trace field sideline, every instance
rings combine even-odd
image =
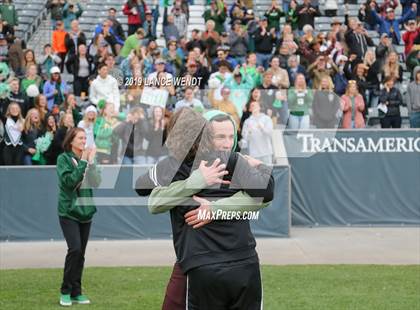
[[[264,309],[269,310],[342,309],[372,309],[413,310],[420,309],[420,265],[405,266],[361,265],[293,265],[291,266],[262,266],[262,275],[264,286]],[[84,291],[90,298],[93,303],[89,306],[76,305],[72,307],[94,309],[160,309],[166,284],[171,271],[171,267],[118,267],[106,268],[90,267],[85,269],[84,278]],[[29,309],[59,309],[58,300],[62,269],[18,269],[18,270],[0,270],[0,309],[14,310]]]

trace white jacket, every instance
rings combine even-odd
[[[96,79],[92,83],[89,90],[89,99],[93,104],[97,106],[99,100],[104,99],[108,102],[112,102],[114,105],[115,111],[119,112],[120,104],[120,95],[117,80],[109,74],[104,80],[98,75]]]

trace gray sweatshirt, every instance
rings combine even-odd
[[[415,80],[414,81],[410,83],[407,90],[406,99],[408,109],[410,113],[413,113],[420,112],[420,82]],[[414,70],[414,77],[415,79],[418,71],[419,73],[420,69],[420,66],[417,66]]]
[[[250,157],[260,157],[274,154],[273,153],[272,141],[273,125],[272,118],[261,112],[258,116],[251,115],[244,123],[242,130],[242,137],[248,147]]]

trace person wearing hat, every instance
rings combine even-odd
[[[227,61],[232,68],[236,67],[238,64],[238,63],[234,58],[229,55],[229,46],[219,46],[217,49],[217,58],[213,60],[212,67],[213,65],[216,69],[220,61]]]
[[[375,1],[370,3],[371,9],[371,15],[375,18],[376,22],[379,26],[379,33],[386,33],[391,38],[392,44],[399,45],[401,37],[399,27],[400,24],[402,24],[411,19],[416,19],[417,9],[417,4],[413,3],[411,10],[407,11],[401,18],[397,19],[395,18],[395,14],[394,9],[390,8],[390,7],[386,9],[386,17],[379,16],[375,9],[376,7]]]
[[[172,38],[168,43],[168,44],[167,48],[164,48],[162,52],[162,56],[167,62],[169,67],[170,65],[171,67],[171,71],[175,76],[179,76],[179,74],[182,68],[184,60],[184,55],[182,51],[182,49],[178,48],[178,44],[175,38]]]
[[[48,110],[51,111],[54,105],[59,106],[64,103],[65,97],[68,94],[69,90],[66,82],[61,79],[61,72],[58,66],[53,66],[50,71],[51,76],[50,80],[46,81],[43,87],[43,94],[47,97],[48,103]]]
[[[152,11],[149,8],[145,13],[145,20],[143,23],[143,28],[145,31],[145,38],[151,40],[155,40],[157,39],[156,30],[156,22],[153,17]]]
[[[61,61],[59,65],[60,69],[60,71],[63,71],[65,62],[65,58],[68,51],[65,42],[65,38],[67,34],[67,33],[64,29],[64,23],[60,20],[59,19],[56,23],[56,29],[53,33],[52,38],[52,48],[55,53],[61,58]]]
[[[224,10],[220,8],[217,7],[216,2],[217,1],[213,0],[210,3],[210,8],[205,11],[202,16],[204,19],[206,23],[210,20],[214,21],[215,25],[214,30],[220,34],[225,31],[224,30],[224,23],[226,19],[226,14]]]
[[[394,46],[392,44],[391,40],[388,35],[389,34],[383,33],[380,38],[380,41],[376,49],[375,48],[376,58],[382,67],[383,63],[384,64],[386,58],[389,54],[390,53],[396,51]]]
[[[144,29],[140,28],[136,30],[134,34],[129,35],[125,41],[123,46],[120,51],[119,55],[124,58],[128,57],[131,51],[140,45],[142,41],[145,37],[145,33]]]
[[[414,44],[414,40],[420,35],[420,24],[418,27],[415,19],[407,21],[407,24],[404,24],[404,27],[406,30],[402,37],[405,47],[404,53],[406,57],[410,52]]]
[[[77,125],[77,127],[84,129],[86,134],[86,147],[96,147],[95,143],[94,132],[94,126],[96,121],[97,115],[97,110],[95,106],[91,105],[89,105],[84,112],[83,117],[83,118]]]

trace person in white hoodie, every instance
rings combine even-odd
[[[107,102],[113,103],[116,112],[119,112],[120,104],[120,95],[118,86],[118,82],[115,78],[108,74],[108,66],[105,64],[100,64],[98,67],[98,75],[95,79],[90,86],[89,93],[89,101],[97,107],[99,100],[103,99]]]
[[[251,115],[244,123],[242,130],[242,147],[247,147],[250,156],[261,161],[266,164],[273,164],[273,148],[272,143],[273,123],[271,118],[267,115],[261,112],[261,107],[259,101],[253,101],[250,105]]]
[[[89,105],[84,112],[84,117],[82,118],[84,119],[79,122],[77,127],[82,128],[85,130],[86,136],[86,146],[87,148],[91,148],[96,147],[94,139],[94,125],[96,120],[97,114],[97,110],[93,105]]]

